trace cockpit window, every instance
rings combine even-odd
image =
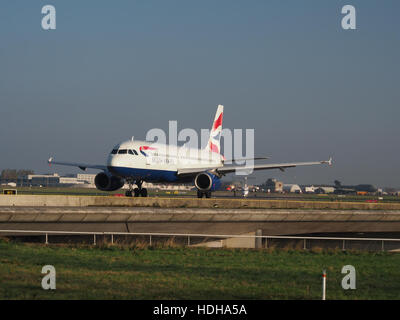
[[[128,152],[128,154],[134,155],[138,155],[137,151],[133,149],[134,150],[129,149]]]
[[[118,154],[127,154],[127,149],[120,149],[118,152]]]
[[[118,150],[119,149],[113,149],[111,152],[111,154],[117,154]]]

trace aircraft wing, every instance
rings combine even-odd
[[[98,165],[81,163],[67,162],[57,162],[52,160],[54,160],[52,157],[48,159],[48,164],[50,165],[54,164],[57,165],[70,166],[77,167],[84,171],[88,168],[101,170],[105,171],[107,170],[107,166],[103,165]]]
[[[268,156],[264,156],[262,157],[246,158],[237,158],[227,159],[223,159],[223,162],[233,162],[249,160],[265,160],[270,158]]]
[[[323,161],[307,162],[289,163],[267,164],[262,164],[250,166],[226,166],[218,168],[198,168],[178,169],[177,176],[194,175],[201,172],[208,171],[212,173],[224,175],[230,173],[237,171],[242,171],[244,172],[250,170],[259,170],[278,169],[282,171],[287,168],[295,167],[299,166],[318,165],[325,164],[332,165],[332,157],[328,160]]]
[[[287,168],[295,167],[299,166],[318,165],[325,164],[332,165],[332,159],[328,159],[330,160],[321,161],[309,162],[288,163],[268,164],[262,164],[250,166],[249,167],[243,166],[228,166],[216,169],[217,172],[223,174],[231,173],[237,171],[259,170],[278,169],[282,171]]]

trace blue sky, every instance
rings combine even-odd
[[[207,1],[56,1],[6,1],[0,2],[0,145],[1,149],[0,168],[31,168],[38,172],[48,172],[46,160],[52,154],[59,160],[103,163],[113,145],[132,136],[143,139],[150,128],[168,129],[168,120],[178,120],[178,128],[209,128],[218,103],[225,105],[224,128],[255,128],[255,154],[272,156],[270,162],[322,160],[332,155],[335,163],[332,168],[294,168],[283,173],[274,171],[257,172],[257,182],[272,176],[289,183],[332,183],[336,178],[345,183],[371,183],[381,186],[399,186],[399,136],[400,6],[399,1],[310,1]],[[41,7],[50,3],[56,7],[57,30],[45,31],[41,29]],[[353,4],[357,11],[357,30],[342,30],[341,25],[341,7],[347,4]],[[74,172],[60,168],[59,172]]]

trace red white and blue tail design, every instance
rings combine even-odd
[[[140,146],[139,150],[141,154],[142,154],[146,157],[148,157],[148,153],[144,151],[150,151],[157,150],[157,149],[152,147],[146,146]]]
[[[211,130],[209,140],[205,149],[205,150],[213,152],[220,154],[220,139],[222,131],[223,111],[223,105],[218,105],[217,110]]]

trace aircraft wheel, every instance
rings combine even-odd
[[[134,193],[134,197],[139,197],[140,193],[139,189],[137,188],[136,187],[133,191]]]
[[[143,197],[147,197],[148,195],[147,189],[146,188],[142,188],[140,192],[141,196]]]
[[[132,197],[133,195],[132,196],[132,191],[129,190],[125,192],[125,196],[128,197]]]

